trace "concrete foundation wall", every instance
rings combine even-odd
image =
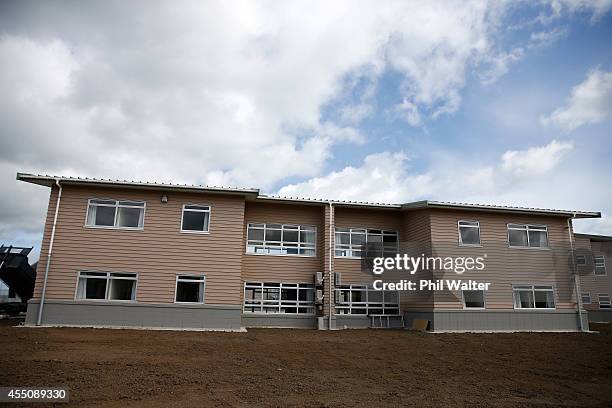
[[[235,330],[240,330],[242,326],[240,306],[218,305],[151,304],[131,303],[55,301],[45,301],[43,312],[42,325],[134,327],[139,328],[212,329]],[[28,303],[26,325],[35,325],[40,301],[36,300]]]
[[[315,329],[317,326],[317,318],[311,315],[305,316],[278,315],[270,314],[266,315],[256,314],[242,314],[242,325],[247,328],[298,328]]]
[[[413,319],[425,319],[430,321],[429,330],[434,331],[580,331],[580,325],[577,312],[572,310],[554,311],[526,311],[504,310],[479,310],[475,311],[465,310],[454,311],[411,311],[405,312],[406,327],[411,328]],[[588,331],[588,322],[587,313],[583,311],[582,316],[584,328]]]
[[[590,322],[607,323],[612,323],[612,309],[608,309],[610,310],[589,310],[588,313],[588,319]]]

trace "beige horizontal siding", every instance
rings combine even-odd
[[[586,251],[594,256],[603,255],[605,258],[606,272],[606,276],[594,275],[594,265],[588,261],[587,266],[580,266],[576,268],[580,278],[581,293],[589,293],[591,297],[591,304],[585,304],[584,308],[588,310],[600,310],[598,299],[598,294],[606,294],[612,297],[612,242],[591,242],[590,238],[582,237],[576,237],[575,247],[578,253],[584,253]]]
[[[340,228],[355,228],[384,229],[398,231],[399,239],[402,240],[403,215],[401,211],[392,209],[356,209],[340,207],[336,207],[334,214],[335,227]],[[336,257],[334,260],[334,272],[341,273],[342,284],[362,284],[371,282],[372,278],[371,274],[361,271],[361,260]]]
[[[137,301],[142,302],[161,303],[174,301],[176,274],[204,274],[206,278],[205,297],[208,304],[236,304],[240,303],[244,208],[244,198],[237,196],[166,192],[169,202],[163,205],[160,201],[161,191],[119,189],[115,188],[92,188],[69,186],[63,189],[47,291],[47,299],[74,299],[78,270],[95,270],[109,272],[138,272]],[[121,230],[90,228],[84,227],[88,199],[94,197],[146,201],[146,209],[143,230]],[[182,206],[187,203],[201,203],[211,205],[210,234],[180,233]],[[45,263],[56,197],[55,189],[50,202],[41,255],[41,266]],[[38,273],[35,296],[40,297],[43,273]]]
[[[469,279],[493,283],[486,295],[486,305],[488,309],[507,309],[513,307],[512,284],[532,284],[555,285],[556,308],[560,309],[575,308],[575,298],[571,276],[567,222],[565,218],[461,211],[431,210],[431,228],[434,256],[480,256],[487,253],[484,271],[466,272],[460,276],[452,272],[441,273],[436,276],[446,279],[457,278],[464,280]],[[507,223],[547,225],[550,249],[525,249],[509,248],[507,240]],[[481,248],[459,246],[457,224],[458,220],[471,220],[480,222]],[[439,296],[435,301],[437,308],[453,309],[462,308],[460,292],[447,296]]]
[[[245,225],[242,244],[243,264],[242,275],[243,281],[260,281],[298,283],[314,283],[314,274],[323,270],[324,246],[324,210],[322,206],[301,205],[269,203],[259,203],[247,202],[245,208]],[[268,223],[312,226],[316,227],[316,257],[295,256],[263,255],[246,254],[246,227],[247,223]]]

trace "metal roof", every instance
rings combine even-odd
[[[601,213],[597,212],[566,210],[511,206],[447,202],[427,200],[398,204],[335,200],[311,198],[286,197],[262,194],[258,188],[239,188],[231,187],[145,182],[137,181],[102,179],[29,174],[27,173],[17,173],[17,180],[50,187],[57,179],[61,182],[77,185],[86,185],[117,186],[135,188],[205,192],[221,194],[236,194],[246,196],[247,200],[256,201],[272,201],[289,204],[327,205],[331,203],[336,206],[343,206],[357,208],[370,208],[404,210],[414,210],[426,208],[453,209],[458,209],[474,211],[513,213],[521,213],[580,218],[601,218]]]
[[[25,173],[17,173],[17,180],[50,187],[58,180],[63,183],[67,183],[75,185],[92,185],[114,186],[144,188],[150,188],[166,190],[182,190],[221,193],[238,194],[259,195],[259,189],[253,188],[239,188],[220,186],[194,185],[184,184],[160,183],[129,180],[118,180],[91,178],[72,177],[44,175],[37,175]]]
[[[403,209],[437,208],[448,209],[458,209],[491,212],[514,212],[535,214],[548,215],[568,216],[575,218],[601,218],[601,213],[597,212],[570,210],[550,209],[530,207],[507,206],[499,205],[478,204],[466,203],[448,202],[425,200],[415,202],[402,204]]]

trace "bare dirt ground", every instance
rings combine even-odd
[[[70,406],[118,407],[123,406],[169,407],[296,406],[470,406],[515,407],[612,406],[612,327],[608,325],[592,325],[599,334],[561,333],[470,334],[432,334],[398,330],[350,330],[330,332],[260,329],[246,333],[186,332],[59,328],[31,328],[13,327],[0,323],[0,386],[53,386],[70,388]]]

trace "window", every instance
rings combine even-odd
[[[508,224],[507,228],[508,230],[508,239],[510,247],[548,248],[547,226],[524,225],[518,224]]]
[[[210,206],[206,205],[197,205],[188,204],[184,205],[183,204],[181,230],[183,232],[192,232],[207,233],[209,232],[210,214]]]
[[[464,308],[469,309],[475,308],[476,309],[485,309],[485,292],[482,290],[470,291],[462,291],[463,298]]]
[[[90,199],[88,203],[88,208],[86,220],[86,225],[90,227],[120,228],[143,229],[145,204],[146,203],[137,201],[124,201],[97,199]]]
[[[249,223],[247,233],[247,245],[246,252],[254,254],[289,255],[315,256],[316,250],[316,228],[311,226],[272,224],[261,224]]]
[[[576,258],[576,265],[578,266],[582,266],[586,265],[586,256],[584,255],[577,255]]]
[[[594,257],[594,275],[599,276],[604,276],[607,274],[606,269],[605,262],[605,258],[603,255],[599,255]]]
[[[514,309],[554,309],[555,307],[554,291],[553,286],[547,285],[513,285],[514,303]]]
[[[399,315],[399,293],[396,291],[383,291],[375,290],[365,285],[343,285],[337,287],[335,291],[336,314],[365,315]]]
[[[480,245],[480,230],[478,221],[458,221],[459,237],[459,241],[460,245]]]
[[[134,301],[135,297],[137,277],[135,273],[86,272],[79,272],[76,298],[87,300],[106,300],[129,301]]]
[[[273,283],[251,282],[245,282],[244,291],[244,313],[251,313],[314,314],[314,285],[301,283]]]
[[[584,293],[582,293],[581,297],[582,301],[582,304],[591,304],[591,297],[590,293],[586,292]]]
[[[176,284],[175,303],[204,303],[204,291],[205,277],[203,276],[177,275]]]
[[[604,309],[610,309],[611,307],[611,303],[609,294],[599,294],[598,297],[599,304],[599,308]]]
[[[398,235],[397,231],[357,228],[335,228],[335,256],[340,257],[354,257],[358,258],[362,256],[362,251],[365,245],[371,245],[375,246],[375,252],[379,252],[381,256],[394,256],[398,251]]]

